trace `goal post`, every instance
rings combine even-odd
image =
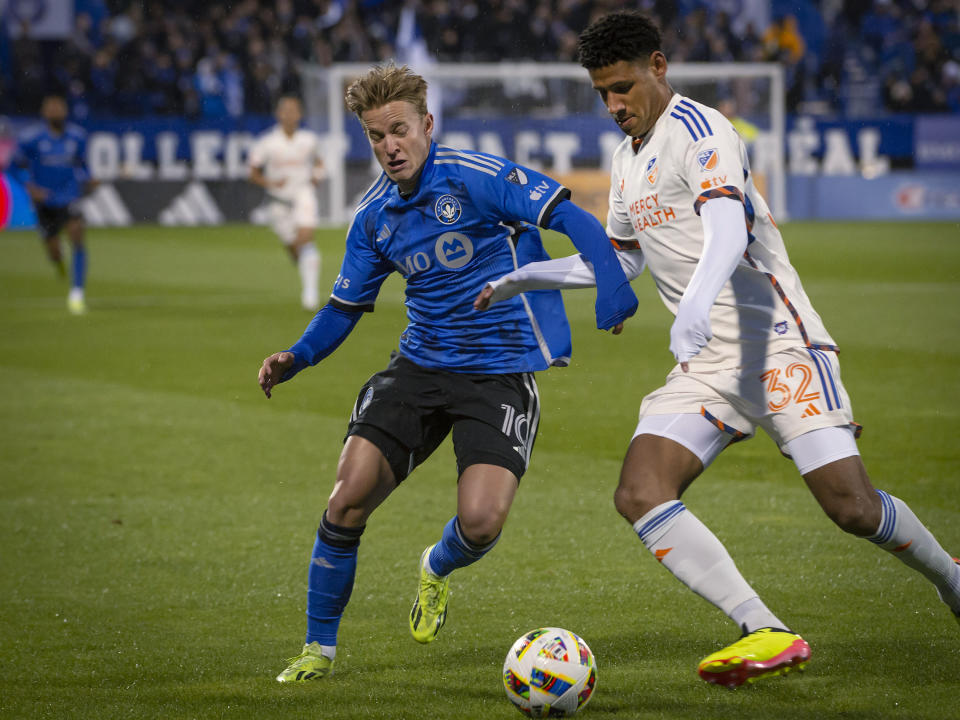
[[[582,67],[573,63],[502,62],[492,63],[433,64],[416,68],[428,81],[428,106],[436,120],[435,139],[444,144],[498,154],[547,173],[570,186],[578,203],[588,196],[605,205],[610,159],[623,134],[611,121]],[[778,221],[786,218],[785,151],[785,95],[783,67],[774,63],[676,63],[669,66],[667,78],[676,91],[726,112],[747,143],[754,177]],[[326,225],[343,225],[350,221],[356,202],[380,172],[358,123],[346,110],[343,97],[349,84],[367,71],[371,65],[350,63],[328,66],[302,64],[299,69],[308,126],[323,137],[327,177],[320,194],[321,215]],[[604,221],[606,213],[590,207]]]

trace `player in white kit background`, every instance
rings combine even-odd
[[[768,609],[739,572],[723,545],[678,498],[728,444],[751,437],[760,426],[793,461],[825,513],[844,531],[872,541],[927,577],[960,623],[960,560],[951,558],[903,501],[873,487],[856,448],[860,427],[853,422],[850,401],[839,378],[838,349],[806,295],[765,202],[754,186],[743,141],[721,113],[674,92],[666,78],[667,65],[656,26],[641,14],[625,12],[602,16],[579,36],[580,60],[614,120],[627,136],[613,155],[607,228],[628,277],[637,277],[647,266],[663,302],[676,317],[670,332],[670,349],[678,363],[661,387],[643,398],[638,425],[623,464],[614,503],[648,549],[679,580],[727,614],[744,633],[737,642],[704,658],[697,669],[703,680],[732,687],[807,664],[809,645]],[[580,255],[527,265],[487,286],[474,303],[479,309],[529,289],[593,286],[592,268]]]
[[[321,256],[314,243],[314,234],[319,224],[319,212],[316,191],[316,186],[325,176],[321,154],[321,140],[317,134],[300,126],[302,119],[302,108],[299,99],[293,96],[284,96],[278,102],[276,110],[277,124],[257,140],[249,153],[250,181],[264,188],[267,194],[270,224],[297,264],[302,286],[301,301],[304,308],[315,311],[319,306],[318,286],[321,260]]]

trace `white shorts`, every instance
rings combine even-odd
[[[676,440],[699,456],[705,468],[728,443],[751,437],[759,425],[788,457],[792,455],[803,473],[828,462],[857,453],[854,438],[859,434],[860,426],[853,422],[849,398],[841,383],[838,359],[834,352],[805,348],[796,348],[769,356],[753,367],[707,372],[683,372],[678,366],[668,376],[664,386],[646,396],[642,402],[636,434],[654,434]],[[818,429],[851,428],[849,434],[818,433],[818,437],[836,437],[839,445],[829,442],[825,446],[793,441]],[[803,458],[796,457],[797,446]]]
[[[290,245],[295,241],[298,229],[303,228],[313,229],[319,226],[319,208],[315,190],[312,186],[302,188],[290,199],[274,198],[269,204],[270,226],[285,245]]]

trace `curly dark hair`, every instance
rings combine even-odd
[[[632,61],[646,59],[654,52],[661,50],[661,34],[659,29],[649,17],[634,11],[623,11],[608,14],[591,23],[579,36],[578,41],[579,62],[584,68],[591,70],[612,65],[620,61]]]

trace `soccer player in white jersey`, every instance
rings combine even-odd
[[[269,198],[269,214],[272,227],[297,264],[302,284],[301,302],[304,308],[315,311],[319,306],[318,284],[321,256],[314,243],[314,233],[319,224],[319,213],[315,187],[325,175],[320,152],[320,139],[316,133],[301,127],[302,111],[300,100],[293,96],[283,96],[279,101],[276,110],[277,125],[259,138],[250,151],[249,160],[251,182],[264,188]]]
[[[679,580],[727,614],[744,633],[738,641],[702,660],[697,671],[705,681],[733,687],[760,677],[781,674],[810,660],[810,646],[759,599],[718,539],[678,498],[728,444],[750,437],[759,426],[790,456],[823,510],[842,530],[873,542],[925,576],[960,622],[960,561],[949,556],[903,501],[873,487],[858,453],[850,401],[841,382],[837,347],[806,295],[763,198],[754,187],[743,142],[720,112],[675,93],[666,79],[667,65],[656,26],[641,14],[625,12],[602,16],[582,33],[579,42],[580,59],[616,124],[628,135],[613,156],[607,228],[628,277],[635,277],[648,267],[664,303],[676,317],[670,332],[670,349],[678,362],[662,387],[644,397],[636,430],[627,452],[614,499],[617,510],[631,523],[644,545]],[[479,309],[529,289],[591,286],[590,264],[576,256],[527,265],[486,287],[474,303]]]

